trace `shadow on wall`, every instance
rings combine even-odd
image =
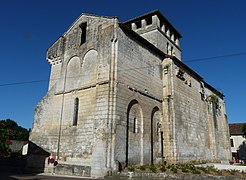
[[[238,154],[239,152],[239,159],[244,161],[245,164],[246,162],[246,147],[245,140],[239,147]]]
[[[40,173],[44,172],[45,165],[45,161],[46,157],[50,156],[50,153],[46,151],[42,148],[30,141],[28,143],[28,148],[27,152],[26,163],[25,172],[30,173]]]

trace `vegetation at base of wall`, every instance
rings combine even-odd
[[[231,174],[231,175],[235,175],[237,173],[241,171],[233,169],[232,169],[230,170],[224,170],[227,172]]]
[[[134,172],[135,171],[135,167],[134,166],[131,166],[127,167],[127,170],[131,172]]]
[[[180,169],[183,171],[181,172],[187,173],[191,172],[194,168],[194,165],[185,164],[182,166],[180,166]]]
[[[177,173],[178,171],[179,170],[175,167],[172,167],[171,170],[172,172]]]
[[[146,171],[146,167],[147,166],[144,165],[140,166],[140,170],[144,171],[145,169]]]
[[[161,163],[160,168],[161,172],[166,172],[167,170],[166,165],[162,164]]]
[[[155,173],[157,170],[156,166],[154,165],[150,165],[149,168],[150,171]]]
[[[19,140],[21,141],[28,140],[30,129],[29,131],[26,129],[20,126],[14,121],[10,119],[5,119],[7,120],[0,120],[0,157],[13,156],[19,156],[20,152],[11,152],[10,148],[9,147],[11,143],[11,140]]]
[[[183,163],[185,164],[163,164],[153,165],[131,166],[127,167],[127,170],[133,172],[144,172],[161,173],[165,172],[166,173],[179,173],[198,174],[204,174],[202,175],[208,174],[218,176],[236,176],[246,178],[246,172],[243,171],[241,172],[237,170],[219,170],[217,169],[213,166],[197,166],[197,162],[196,164]]]

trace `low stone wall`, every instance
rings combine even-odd
[[[89,166],[70,165],[62,164],[58,164],[54,169],[53,173],[57,174],[73,176],[90,177],[91,175],[91,167]]]

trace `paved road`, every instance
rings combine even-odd
[[[62,176],[64,177],[58,176],[50,176],[44,175],[40,174],[42,175],[36,174],[38,175],[32,174],[14,174],[10,173],[12,174],[6,173],[0,173],[0,179],[3,180],[76,180],[80,179],[85,180],[91,180],[91,178],[78,178],[70,177]]]
[[[19,174],[5,173],[1,173],[0,171],[0,179],[3,180],[93,180],[93,178],[77,177],[63,176],[47,174],[28,174]],[[96,179],[99,180],[125,180],[129,178],[125,177],[122,177],[116,176],[114,177],[108,177],[100,179]]]

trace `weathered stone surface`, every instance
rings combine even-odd
[[[56,166],[54,172],[55,174],[68,175],[80,176],[85,177],[89,177],[91,176],[90,171],[91,173],[91,167],[89,166],[85,166],[69,165],[64,164],[60,165],[60,164]]]
[[[199,161],[214,161],[230,159],[229,135],[224,102],[222,94],[208,84],[195,72],[181,62],[181,51],[178,43],[181,36],[159,12],[155,11],[122,24],[114,17],[103,17],[85,14],[81,15],[59,39],[47,50],[47,59],[52,64],[50,78],[49,91],[36,107],[32,132],[29,139],[50,153],[52,157],[57,158],[59,165],[55,168],[60,172],[81,176],[82,167],[86,167],[86,174],[95,177],[107,175],[112,171],[116,171],[123,167],[133,164],[141,165],[160,162],[165,160],[171,163],[176,162]],[[138,20],[143,24],[139,28]],[[164,29],[169,27],[168,31]]]

